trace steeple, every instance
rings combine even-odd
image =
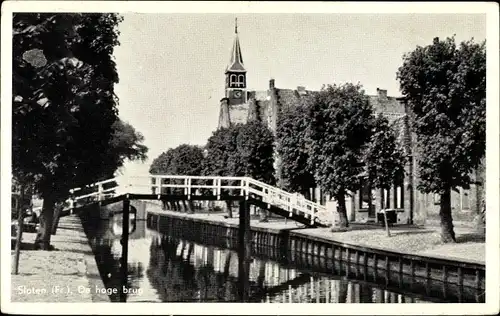
[[[230,63],[226,69],[226,72],[246,72],[243,61],[240,44],[238,34],[237,17],[235,20],[235,36],[231,53]]]
[[[235,19],[235,36],[232,49],[231,54],[230,62],[226,69],[225,74],[226,79],[225,88],[225,96],[228,100],[228,106],[243,104],[247,102],[246,79],[246,71],[244,67],[240,44],[238,34],[238,30],[237,19]]]

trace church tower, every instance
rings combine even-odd
[[[235,36],[231,53],[230,62],[226,69],[225,74],[226,79],[225,88],[225,96],[228,100],[229,105],[237,105],[247,103],[246,69],[245,71],[238,34],[237,18],[235,20]]]

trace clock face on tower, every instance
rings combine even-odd
[[[233,93],[233,97],[238,99],[242,97],[242,91],[240,90],[234,90]]]

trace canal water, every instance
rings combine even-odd
[[[290,303],[426,303],[436,301],[432,298],[428,300],[420,295],[404,294],[386,290],[384,286],[327,274],[309,269],[307,271],[288,267],[284,264],[267,259],[253,257],[248,260],[249,270],[248,282],[241,282],[238,273],[238,253],[233,250],[196,243],[148,229],[146,221],[138,221],[135,229],[130,236],[128,252],[127,277],[124,281],[124,271],[120,267],[120,261],[122,246],[120,242],[121,224],[119,217],[115,217],[108,220],[101,220],[86,227],[103,281],[107,289],[111,301],[144,302],[242,302],[239,289],[242,283],[249,286],[249,302]]]

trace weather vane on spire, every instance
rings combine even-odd
[[[235,18],[235,34],[237,34],[238,33],[237,28],[238,28],[237,23],[237,18]]]

